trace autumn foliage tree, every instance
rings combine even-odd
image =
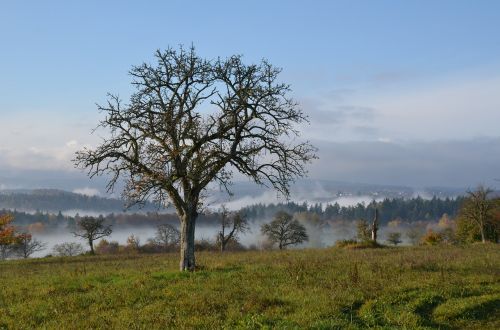
[[[0,242],[3,244],[12,244],[16,243],[17,239],[17,237],[15,234],[15,230],[14,226],[11,225],[11,223],[14,219],[11,215],[7,214],[3,214],[5,215],[0,215]]]
[[[89,175],[111,175],[108,187],[110,191],[121,178],[126,184],[123,194],[129,205],[153,200],[163,206],[170,204],[174,206],[180,220],[180,270],[195,270],[195,228],[204,193],[210,184],[215,183],[229,191],[232,175],[235,171],[247,176],[258,184],[265,184],[276,189],[284,195],[289,195],[289,185],[298,177],[305,175],[305,164],[314,158],[314,148],[307,142],[299,142],[295,139],[299,134],[296,125],[307,121],[306,117],[295,102],[288,96],[290,89],[288,85],[278,81],[279,70],[264,60],[258,64],[246,65],[238,55],[223,59],[209,60],[201,58],[193,48],[186,50],[182,48],[178,50],[170,49],[155,52],[156,63],[134,66],[130,72],[135,90],[126,104],[118,96],[110,95],[107,104],[98,107],[105,116],[98,128],[109,131],[109,137],[94,149],[87,148],[77,153],[75,161],[76,165],[89,170]]]
[[[0,258],[5,259],[9,250],[16,244],[19,242],[19,236],[16,232],[14,226],[10,225],[14,219],[13,216],[8,214],[3,214],[5,215],[0,215]]]
[[[357,235],[357,239],[362,242],[366,242],[370,240],[371,238],[371,232],[367,221],[363,219],[361,219],[356,222]]]
[[[464,242],[471,242],[475,240],[475,237],[479,236],[479,238],[484,244],[487,240],[498,241],[498,237],[500,233],[500,225],[498,222],[497,213],[500,208],[500,200],[491,198],[490,196],[493,191],[491,189],[480,186],[474,191],[469,191],[468,196],[465,200],[460,210],[457,225],[457,235],[460,240]]]

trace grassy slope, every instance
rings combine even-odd
[[[0,328],[32,328],[36,326],[51,328],[190,328],[259,328],[263,327],[328,329],[333,328],[457,328],[500,329],[500,247],[495,245],[465,247],[431,247],[361,250],[348,250],[338,249],[229,253],[223,256],[215,253],[200,253],[197,258],[203,270],[192,273],[178,273],[177,268],[177,255],[140,255],[61,258],[0,262]]]

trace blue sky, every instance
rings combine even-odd
[[[242,53],[249,63],[265,58],[283,69],[282,79],[292,85],[293,95],[311,117],[311,126],[303,128],[304,136],[320,144],[320,160],[312,168],[311,177],[394,184],[472,185],[478,183],[494,184],[492,180],[498,168],[500,136],[500,2],[491,1],[267,1],[36,1],[1,1],[0,6],[0,115],[5,126],[0,133],[0,171],[46,171],[54,169],[72,171],[69,160],[76,149],[97,140],[88,134],[99,118],[95,103],[104,101],[107,91],[125,96],[130,92],[128,72],[131,65],[151,60],[154,49],[194,44],[201,55],[209,58]],[[481,151],[476,162],[460,159],[460,169],[444,153],[422,153],[422,162],[428,170],[403,170],[395,177],[393,167],[382,164],[375,170],[361,165],[373,162],[373,158],[360,157],[368,145],[387,151],[387,164],[396,162],[404,169],[418,161],[410,151],[426,145],[440,145],[449,152]],[[441,173],[463,173],[450,177]],[[348,156],[338,148],[352,151]],[[335,172],[332,162],[342,169]]]

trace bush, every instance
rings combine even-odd
[[[430,229],[429,229],[427,233],[422,238],[422,244],[427,245],[435,245],[440,244],[444,242],[444,238],[442,234],[438,232],[435,232]]]
[[[195,251],[217,251],[219,250],[216,244],[216,243],[210,241],[206,239],[202,239],[200,240],[196,240],[195,243]]]
[[[103,239],[97,244],[96,249],[96,253],[99,254],[116,254],[120,252],[120,247],[119,243],[115,241],[109,242],[107,240]]]
[[[58,244],[53,247],[53,251],[55,255],[60,256],[74,256],[79,255],[84,253],[84,251],[83,247],[80,243],[70,242],[66,242],[64,243]]]
[[[335,243],[335,247],[339,247],[340,248],[346,247],[351,245],[355,245],[359,243],[354,239],[345,239],[343,240],[337,240]]]
[[[392,232],[388,234],[387,241],[395,246],[401,243],[402,243],[401,236],[402,236],[401,233],[397,232]]]
[[[376,242],[371,240],[367,240],[360,242],[357,241],[353,239],[349,239],[345,240],[340,240],[336,241],[335,246],[336,247],[340,248],[353,249],[361,249],[376,248],[380,248],[384,247],[384,246]]]

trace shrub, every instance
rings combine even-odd
[[[60,256],[74,256],[82,254],[84,251],[83,247],[80,243],[70,242],[66,242],[64,243],[58,244],[53,247],[53,251],[55,255]]]
[[[346,240],[340,240],[336,241],[335,246],[336,247],[350,249],[360,249],[377,248],[381,248],[384,246],[372,240],[368,240],[360,242],[359,242],[353,239],[348,239]]]
[[[96,253],[101,254],[116,254],[120,252],[120,247],[119,243],[115,241],[109,242],[107,240],[103,239],[97,244],[96,249]]]
[[[401,243],[402,243],[401,237],[401,233],[397,232],[392,232],[388,234],[387,241],[395,246]]]
[[[422,244],[429,245],[435,245],[443,243],[444,239],[442,234],[438,232],[432,231],[434,230],[429,229],[427,233],[422,237]]]

